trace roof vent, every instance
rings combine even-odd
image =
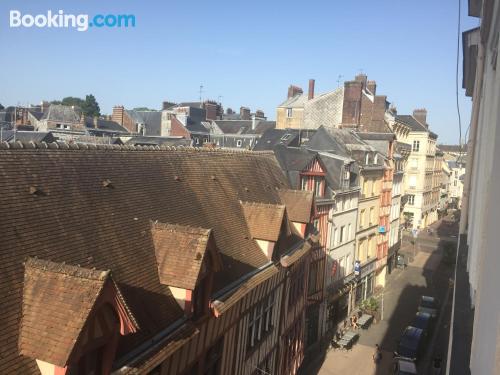
[[[29,191],[30,194],[32,195],[39,196],[44,195],[43,191],[39,187],[35,186],[30,186]]]
[[[175,177],[174,175],[174,180],[176,181],[180,181],[180,177],[176,175]]]
[[[215,175],[211,175],[211,180],[216,180],[216,176]]]
[[[245,191],[249,192],[247,191],[251,190],[247,187],[245,187]]]
[[[102,183],[103,187],[108,188],[114,188],[113,184],[112,184],[111,180],[107,179],[104,179]]]

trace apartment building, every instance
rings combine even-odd
[[[395,127],[403,125],[409,126],[410,130],[405,137],[405,141],[409,143],[411,147],[411,152],[408,158],[408,162],[406,170],[405,187],[405,191],[407,194],[407,200],[404,209],[405,220],[413,229],[422,229],[435,222],[438,218],[437,208],[439,201],[439,194],[436,188],[436,176],[435,161],[436,145],[437,135],[429,130],[429,126],[426,121],[427,113],[426,109],[418,109],[413,112],[413,115],[395,115]]]

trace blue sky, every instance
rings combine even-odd
[[[386,95],[397,106],[399,114],[406,114],[418,107],[428,108],[428,121],[443,143],[458,143],[458,125],[455,100],[455,74],[458,0],[440,0],[280,1],[173,1],[122,0],[118,1],[79,1],[2,0],[0,4],[0,42],[3,50],[0,74],[0,104],[9,105],[32,103],[91,93],[95,95],[103,113],[110,113],[113,105],[122,104],[129,108],[143,106],[159,108],[163,100],[178,101],[198,100],[200,83],[204,86],[203,98],[217,99],[222,96],[223,106],[238,109],[242,104],[253,109],[263,109],[270,118],[275,118],[275,107],[285,99],[288,85],[292,83],[302,86],[306,91],[308,78],[316,78],[316,92],[321,93],[336,88],[339,74],[345,80],[350,79],[361,70],[377,83],[377,93]],[[37,14],[62,9],[66,13],[109,14],[135,14],[137,27],[126,29],[90,29],[86,32],[65,29],[9,28],[9,11],[14,9],[24,13]],[[470,120],[470,101],[459,89],[464,132]],[[478,26],[478,20],[467,16],[466,1],[462,0],[462,30]]]

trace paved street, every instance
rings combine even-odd
[[[390,374],[392,369],[392,354],[395,349],[400,336],[404,329],[412,320],[417,309],[420,296],[425,294],[435,296],[442,302],[446,302],[449,288],[449,279],[453,267],[442,262],[443,256],[441,234],[446,241],[454,238],[448,236],[456,230],[456,226],[450,227],[439,222],[432,226],[436,234],[432,235],[422,234],[417,243],[415,257],[411,256],[412,261],[405,270],[397,269],[388,275],[386,288],[383,293],[378,297],[383,305],[383,319],[366,330],[360,330],[360,337],[358,342],[351,351],[329,350],[324,356],[313,361],[301,371],[302,374],[337,375],[345,374],[354,375]],[[443,303],[442,313],[437,322],[433,335],[429,338],[428,351],[424,358],[419,362],[419,373],[426,374],[431,360],[434,356],[446,357],[448,327],[450,307],[450,303]],[[383,352],[383,361],[376,367],[372,360],[373,349],[378,342]],[[404,242],[401,253],[413,254],[413,245]]]

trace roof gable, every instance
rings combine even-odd
[[[241,202],[242,207],[245,219],[251,235],[253,239],[256,239],[277,242],[279,238],[283,221],[285,210],[285,206],[280,204],[265,204],[250,202]]]
[[[299,190],[285,189],[281,189],[279,192],[282,201],[285,205],[287,210],[287,214],[290,220],[296,222],[305,223],[309,223],[311,220],[311,215],[312,217],[314,195],[312,191]]]
[[[78,344],[86,323],[107,283],[112,283],[110,272],[84,268],[43,260],[28,258],[25,264],[22,317],[19,340],[19,348],[21,354],[63,367],[67,365],[73,352]],[[127,306],[117,290],[121,303]],[[128,316],[136,327],[135,318]]]
[[[153,223],[151,228],[158,267],[158,271],[161,284],[190,290],[194,290],[202,270],[202,264],[206,261],[208,253],[211,251],[212,259],[218,259],[218,255],[215,251],[213,239],[210,229],[198,228],[171,224]],[[220,268],[220,260],[212,263],[216,271]]]

